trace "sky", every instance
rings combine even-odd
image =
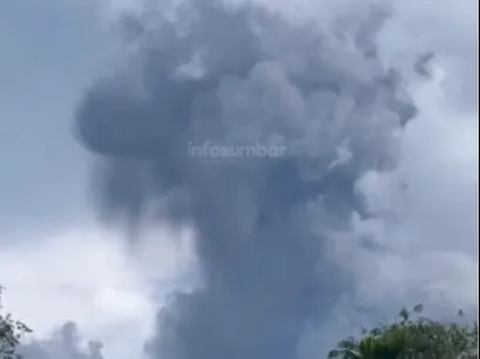
[[[89,355],[88,340],[102,341],[104,359],[147,358],[143,346],[157,331],[156,312],[168,302],[171,290],[195,282],[196,275],[193,233],[190,228],[176,228],[164,222],[142,234],[144,238],[132,254],[121,229],[108,227],[98,220],[91,188],[93,155],[80,144],[73,131],[75,111],[87,88],[99,77],[122,63],[126,50],[119,45],[117,21],[123,13],[139,10],[139,2],[114,0],[2,0],[0,9],[0,283],[6,287],[4,306],[35,329],[26,346],[27,359],[72,359],[82,352],[85,359],[100,359],[94,349]],[[348,228],[330,235],[326,242],[325,255],[333,259],[350,280],[349,296],[338,299],[322,326],[313,328],[302,342],[305,353],[345,335],[361,321],[372,321],[382,315],[391,315],[402,305],[423,301],[437,315],[463,307],[471,311],[477,299],[478,263],[477,249],[478,141],[477,67],[478,59],[478,4],[472,0],[390,1],[394,10],[376,38],[381,63],[400,71],[406,84],[405,90],[415,103],[419,113],[398,134],[397,166],[387,170],[370,169],[355,180],[355,192],[372,215],[368,220],[355,213],[351,214]],[[283,13],[292,21],[302,22],[306,17],[317,19],[320,27],[327,27],[335,18],[356,16],[370,1],[341,0],[334,3],[302,0],[295,6],[289,1],[260,0],[264,5]],[[433,51],[435,56],[429,65],[430,79],[421,79],[406,66],[422,51]],[[73,321],[79,333],[80,343],[69,343],[64,323]],[[343,59],[346,66],[361,73],[361,65]],[[381,250],[374,250],[362,244],[367,237]],[[298,354],[299,359],[309,358],[309,354]]]

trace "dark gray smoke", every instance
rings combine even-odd
[[[100,209],[107,220],[120,220],[128,225],[129,235],[135,240],[142,222],[169,219],[174,225],[192,225],[197,229],[196,249],[203,280],[202,287],[192,293],[180,294],[159,314],[158,333],[145,347],[151,359],[295,359],[305,328],[323,321],[341,293],[348,293],[349,278],[344,278],[324,247],[330,231],[345,228],[353,210],[362,212],[362,204],[353,191],[355,181],[368,169],[391,168],[395,152],[395,132],[415,114],[415,108],[403,97],[401,76],[379,64],[374,36],[388,16],[386,9],[372,8],[365,18],[349,20],[348,26],[332,24],[331,33],[320,33],[315,23],[296,25],[259,7],[245,6],[234,8],[215,1],[199,0],[180,6],[174,21],[157,16],[155,28],[148,27],[145,19],[152,20],[152,16],[125,18],[124,27],[137,49],[127,67],[110,78],[99,81],[86,94],[77,113],[78,135],[86,148],[100,155],[95,191]],[[277,151],[273,158],[227,152],[220,156],[212,146],[250,146],[258,144]],[[199,146],[206,151],[192,153],[192,146]]]

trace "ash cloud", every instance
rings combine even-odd
[[[295,24],[261,7],[241,5],[235,8],[216,1],[193,1],[179,6],[175,20],[157,15],[155,28],[147,27],[142,17],[131,16],[124,23],[136,50],[126,67],[111,77],[99,80],[84,96],[77,113],[77,135],[87,149],[99,155],[94,191],[99,209],[106,220],[126,224],[130,239],[140,240],[142,223],[166,219],[177,225],[192,225],[196,230],[196,253],[203,284],[193,292],[179,294],[158,314],[158,332],[145,346],[150,359],[267,359],[300,358],[298,350],[307,329],[326,320],[336,301],[351,290],[351,279],[341,271],[325,250],[325,241],[332,231],[346,229],[353,211],[362,213],[363,202],[354,196],[354,184],[366,171],[388,169],[395,165],[398,130],[415,115],[415,107],[403,94],[401,75],[382,66],[375,51],[375,35],[388,15],[388,9],[373,7],[366,17],[351,19],[348,28],[332,27],[331,32],[321,32],[314,23]],[[223,159],[188,156],[188,144],[207,142],[231,145],[267,144],[286,147],[286,156],[274,159],[241,158]],[[338,154],[341,148],[348,153],[348,161],[339,161]]]

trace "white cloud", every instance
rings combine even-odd
[[[376,218],[361,221],[356,215],[352,220],[352,232],[336,236],[332,244],[333,252],[356,278],[356,304],[382,308],[388,307],[394,310],[402,305],[423,301],[437,308],[450,308],[454,314],[456,307],[475,307],[477,300],[478,264],[477,206],[478,186],[478,114],[458,111],[444,98],[448,96],[448,89],[439,77],[428,83],[412,87],[411,93],[420,111],[417,117],[408,124],[401,138],[401,153],[398,167],[390,172],[369,172],[356,183],[359,193],[363,195],[370,211]],[[379,249],[373,252],[363,248],[365,237],[376,243]],[[437,69],[438,75],[444,72]]]
[[[38,241],[2,248],[0,255],[0,282],[7,288],[5,299],[5,307],[27,323],[35,332],[35,339],[45,339],[49,337],[53,329],[70,320],[77,324],[83,337],[89,340],[101,340],[105,346],[104,352],[107,358],[126,358],[140,357],[143,344],[152,332],[157,309],[161,306],[161,298],[154,299],[160,289],[170,289],[167,283],[184,270],[188,262],[188,233],[176,233],[167,230],[152,232],[139,247],[136,256],[126,256],[124,239],[113,233],[102,233],[97,231],[79,230],[53,238],[39,239]]]
[[[338,311],[332,314],[332,319],[321,333],[338,339],[352,332],[352,328],[365,325],[379,317],[390,318],[402,306],[423,302],[430,313],[437,316],[454,316],[458,308],[463,307],[474,316],[478,308],[478,118],[477,82],[478,42],[478,3],[471,1],[458,2],[398,1],[395,18],[389,20],[378,38],[381,55],[385,65],[401,69],[410,86],[409,91],[419,110],[418,116],[407,125],[400,138],[400,154],[398,167],[392,171],[366,173],[357,183],[357,191],[364,199],[374,217],[366,220],[353,215],[351,232],[338,234],[331,239],[331,251],[347,272],[354,276],[356,282],[353,296],[338,304]],[[419,52],[431,50],[436,54],[431,66],[433,78],[425,83],[405,68]],[[364,248],[366,243],[375,250]]]

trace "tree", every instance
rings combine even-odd
[[[413,315],[417,315],[423,311],[422,305],[418,305],[411,311],[402,309],[397,320],[389,324],[382,324],[369,331],[363,330],[361,339],[349,338],[338,343],[336,348],[329,353],[328,358],[349,359],[471,359],[478,358],[478,325],[476,321],[471,324],[443,323],[419,316],[413,319]],[[459,311],[459,316],[463,316],[463,312]]]
[[[17,352],[18,347],[20,343],[21,338],[26,334],[31,332],[31,329],[26,326],[23,322],[13,319],[12,315],[9,313],[4,314],[2,310],[2,305],[1,300],[3,295],[4,289],[0,285],[0,359],[19,359],[22,357]]]

